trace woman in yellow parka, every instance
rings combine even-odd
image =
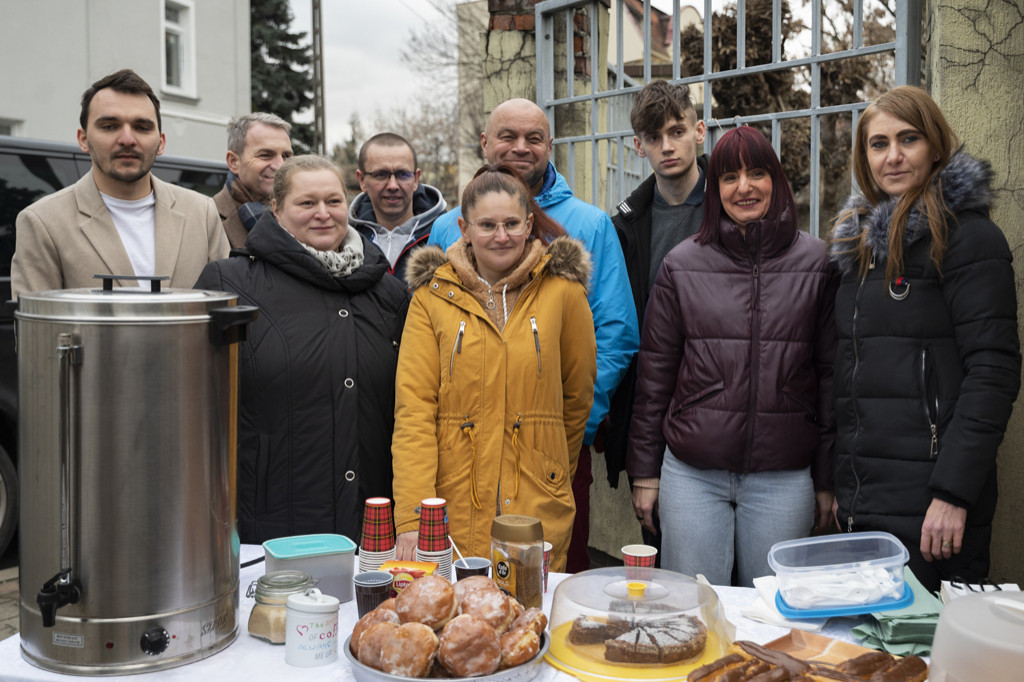
[[[575,513],[571,484],[592,401],[596,367],[595,337],[585,290],[591,266],[586,250],[538,208],[520,174],[510,167],[488,165],[481,168],[462,194],[461,238],[445,252],[431,245],[414,253],[405,276],[414,293],[403,334],[397,369],[395,427],[392,447],[398,559],[414,559],[419,503],[429,497],[445,498],[452,539],[464,555],[490,556],[490,527],[497,514],[523,514],[542,520],[545,539],[553,544],[551,570],[563,570]]]

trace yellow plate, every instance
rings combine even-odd
[[[696,668],[718,659],[727,653],[729,644],[720,642],[716,634],[708,630],[706,647],[701,655],[682,662],[668,665],[615,663],[604,660],[605,644],[577,645],[568,643],[567,638],[573,622],[569,621],[552,630],[550,648],[545,658],[551,665],[580,679],[589,682],[604,682],[608,680],[679,680]]]

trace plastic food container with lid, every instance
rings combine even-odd
[[[342,604],[354,598],[353,586],[355,543],[344,535],[328,534],[315,534],[278,538],[263,542],[266,555],[266,573],[285,570],[295,570],[307,572],[317,581],[317,587],[322,593],[336,597]]]
[[[675,572],[646,567],[612,567],[581,572],[562,581],[553,594],[549,627],[551,643],[546,659],[554,666],[582,680],[679,680],[693,670],[725,655],[732,641],[717,595],[709,585]]]
[[[929,679],[933,682],[968,682],[972,680],[984,680],[988,682],[1015,682],[1021,678],[1021,671],[1024,666],[1024,593],[1000,591],[967,595],[954,599],[944,606],[939,619],[933,644]]]
[[[769,551],[768,562],[776,574],[779,586],[780,610],[786,615],[786,609],[802,610],[805,618],[812,612],[819,616],[846,615],[856,612],[863,613],[909,605],[913,592],[904,589],[904,566],[910,557],[908,551],[895,536],[884,532],[858,532],[778,542]],[[845,608],[851,609],[845,612],[834,612]]]

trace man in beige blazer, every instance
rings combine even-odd
[[[100,286],[95,274],[169,276],[171,288],[192,288],[206,263],[228,257],[228,243],[213,200],[198,193],[163,182],[150,173],[155,157],[163,152],[165,141],[161,128],[159,101],[148,84],[127,68],[97,81],[83,95],[78,144],[92,159],[92,170],[76,183],[36,202],[19,213],[16,222],[16,249],[12,262],[11,282],[13,298],[24,292]],[[117,280],[116,286],[139,286],[134,280]]]

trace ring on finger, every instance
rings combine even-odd
[[[940,546],[944,549],[948,549],[952,547],[953,546],[952,542],[948,541],[942,541]]]

